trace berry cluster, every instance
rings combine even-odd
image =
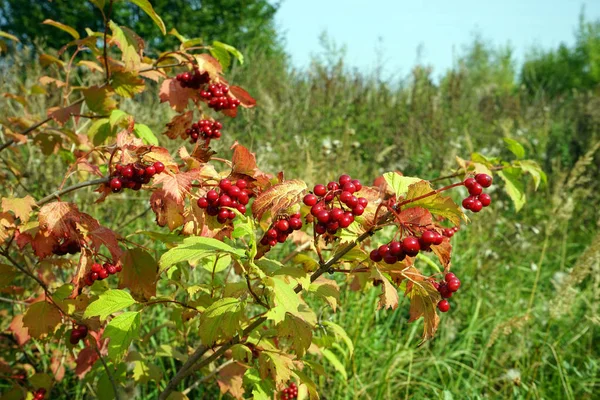
[[[468,178],[463,182],[470,195],[462,201],[462,205],[464,208],[476,213],[480,211],[491,204],[491,198],[489,194],[483,193],[483,188],[489,187],[492,183],[492,177],[486,174],[478,174],[473,178]]]
[[[88,333],[88,329],[86,325],[79,325],[71,331],[70,338],[70,343],[74,345],[75,345],[81,340],[85,339]]]
[[[294,382],[291,382],[289,386],[281,391],[281,399],[283,400],[287,400],[296,399],[298,395],[298,388]]]
[[[217,221],[222,224],[229,220],[233,220],[236,215],[234,211],[228,208],[236,208],[241,214],[245,214],[246,210],[246,206],[252,193],[247,187],[247,181],[240,179],[234,184],[228,179],[222,179],[219,184],[219,192],[215,189],[209,190],[205,197],[200,197],[197,202],[198,207],[205,209],[207,214],[211,216],[217,216]]]
[[[162,162],[158,161],[150,165],[145,166],[138,163],[134,163],[125,165],[117,164],[114,170],[109,183],[112,192],[117,193],[121,191],[124,188],[135,190],[139,190],[143,184],[147,184],[154,175],[164,171],[165,167]]]
[[[106,279],[110,275],[114,275],[122,270],[122,266],[105,263],[102,265],[98,263],[93,263],[91,269],[91,270],[88,274],[84,279],[85,284],[88,286],[92,286],[95,281],[100,280]]]
[[[33,397],[34,400],[42,400],[45,398],[46,392],[47,392],[45,388],[39,388],[34,392]]]
[[[57,244],[53,247],[52,251],[54,255],[62,256],[68,254],[75,254],[81,251],[81,246],[77,240],[65,239],[61,244]]]
[[[363,189],[359,180],[354,180],[348,175],[343,174],[339,177],[338,182],[330,181],[327,186],[320,184],[314,186],[313,192],[306,195],[303,200],[304,204],[311,207],[311,214],[316,218],[315,232],[318,234],[335,234],[339,228],[347,228],[354,220],[354,216],[359,216],[363,214],[368,203],[367,199],[363,197],[358,198],[353,194]],[[337,198],[339,206],[338,208],[333,204]]]
[[[206,71],[201,73],[197,67],[194,67],[194,71],[181,73],[176,76],[176,79],[180,84],[183,88],[200,89],[202,85],[208,83],[210,79],[209,75]]]
[[[454,273],[449,272],[445,276],[443,281],[437,282],[431,282],[438,291],[443,298],[442,300],[438,302],[438,309],[442,312],[447,312],[450,308],[450,303],[445,299],[452,297],[453,293],[457,291],[460,287],[461,283]]]
[[[233,98],[228,95],[229,91],[229,87],[227,85],[216,83],[208,86],[208,90],[204,90],[200,91],[200,96],[208,101],[208,106],[216,111],[232,109],[236,109],[240,104],[240,100]]]
[[[280,219],[272,224],[271,228],[267,230],[260,242],[263,245],[267,245],[273,248],[278,243],[283,243],[293,231],[301,229],[303,224],[302,222],[301,215],[298,213],[292,215],[287,218]]]
[[[222,124],[218,121],[204,120],[204,119],[192,124],[192,128],[186,129],[186,133],[190,138],[191,143],[196,143],[199,138],[208,141],[211,139],[219,139],[221,135]]]
[[[442,235],[449,238],[453,237],[454,234],[459,231],[459,226],[455,226],[451,228],[444,228],[442,231]]]
[[[388,264],[393,264],[404,259],[407,256],[414,257],[421,251],[431,251],[430,246],[442,244],[443,236],[439,233],[433,230],[429,230],[424,232],[420,238],[413,236],[409,236],[400,241],[391,241],[390,243],[382,245],[377,249],[372,250],[370,254],[370,259],[375,262],[383,261]]]

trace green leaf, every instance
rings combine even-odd
[[[129,115],[121,110],[117,109],[113,110],[112,110],[109,116],[109,121],[111,129],[112,130],[114,130],[116,126],[129,116]]]
[[[152,131],[147,125],[143,124],[137,124],[136,122],[133,133],[138,137],[144,140],[144,143],[156,146],[158,146],[159,143],[157,138]]]
[[[118,362],[122,360],[128,349],[133,339],[139,338],[139,332],[141,324],[141,316],[140,312],[125,312],[111,320],[104,330],[103,337],[111,339],[108,345],[108,355],[113,361]]]
[[[422,179],[420,178],[403,176],[395,172],[388,172],[383,175],[384,179],[398,197],[402,196],[407,193],[409,186],[417,182],[422,181]]]
[[[142,48],[138,38],[134,36],[133,32],[128,29],[123,29],[112,21],[110,20],[109,25],[112,32],[112,37],[111,41],[115,43],[118,46],[122,53],[122,59],[125,69],[129,71],[137,70],[141,62],[141,58],[140,54]]]
[[[244,376],[244,380],[248,382],[250,387],[252,388],[252,400],[273,400],[273,394],[276,389],[273,381],[269,379],[263,379],[259,372],[256,368],[252,368],[247,370]]]
[[[96,146],[100,145],[105,142],[108,137],[112,136],[113,131],[107,118],[95,120],[88,130],[87,134],[91,138],[94,145]]]
[[[229,339],[235,335],[241,328],[240,320],[244,309],[244,302],[237,298],[224,298],[217,301],[207,308],[201,317],[199,333],[204,345],[211,345],[219,338]]]
[[[137,303],[129,293],[123,290],[111,289],[101,294],[98,299],[91,303],[86,309],[84,313],[84,318],[88,318],[96,316],[99,316],[101,320],[105,320],[109,315],[126,308]]]
[[[78,32],[73,28],[69,26],[56,21],[49,19],[47,19],[42,22],[42,24],[50,25],[55,27],[67,33],[73,37],[75,40],[80,39],[80,36]]]
[[[322,349],[321,352],[322,354],[325,358],[343,377],[346,381],[348,379],[346,369],[345,367],[334,353],[328,349]]]
[[[89,0],[94,4],[101,10],[103,10],[105,6],[105,0]]]
[[[270,376],[275,382],[282,384],[288,382],[291,376],[291,372],[294,367],[292,359],[286,354],[273,351],[265,351],[267,350],[261,352],[259,359],[259,367],[261,376],[264,377]]]
[[[143,384],[147,383],[152,380],[159,384],[162,377],[162,372],[160,368],[155,365],[147,363],[145,360],[137,360],[133,362],[133,378],[135,382],[139,384]]]
[[[166,29],[165,25],[163,21],[153,8],[151,4],[148,0],[127,0],[130,2],[138,6],[147,14],[148,14],[161,31],[163,35],[166,35]]]
[[[299,297],[295,292],[293,287],[282,279],[278,277],[268,277],[264,279],[264,284],[272,289],[272,298],[274,305],[266,314],[267,318],[273,321],[277,324],[283,321],[286,313],[297,314],[300,303]]]
[[[6,32],[2,31],[0,31],[0,37],[3,37],[16,42],[20,42],[20,40],[15,36]]]
[[[459,225],[461,218],[466,220],[466,217],[459,206],[452,200],[452,198],[435,193],[419,200],[417,200],[402,206],[403,209],[415,207],[421,207],[427,209],[433,214],[446,218],[455,225]],[[406,196],[406,200],[410,200],[415,199],[429,193],[434,192],[429,182],[421,180],[421,181],[410,185]]]
[[[523,169],[518,168],[514,168],[506,168],[498,172],[498,175],[504,180],[505,184],[505,189],[507,193],[512,200],[514,204],[515,208],[517,212],[523,207],[526,201],[526,195],[524,189],[524,185],[520,178],[521,178]]]
[[[163,254],[159,263],[160,266],[159,273],[180,262],[187,262],[192,263],[203,258],[220,253],[227,253],[235,257],[240,258],[245,254],[243,250],[236,249],[225,243],[214,238],[200,237],[191,237],[184,239],[183,243]]]
[[[123,72],[113,72],[111,79],[111,86],[115,92],[120,96],[128,98],[131,98],[138,94],[143,92],[145,88],[145,81],[138,75],[137,71],[127,71]]]
[[[182,43],[184,43],[187,39],[187,38],[179,33],[176,28],[173,28],[167,33],[174,36]]]
[[[537,190],[539,186],[542,181],[545,185],[547,182],[547,177],[545,173],[541,168],[535,161],[531,160],[522,160],[516,164],[525,172],[530,174],[534,180],[535,190]]]
[[[524,157],[525,155],[525,150],[521,144],[515,140],[510,138],[504,138],[504,140],[507,145],[508,150],[512,152],[516,157],[520,159]]]
[[[69,283],[68,284],[64,284],[54,291],[53,295],[53,299],[57,299],[60,301],[64,300],[70,296],[73,290],[74,287],[75,286]]]
[[[350,357],[354,354],[354,347],[352,341],[344,329],[339,325],[333,322],[329,321],[323,321],[322,324],[326,329],[326,330],[331,332],[338,338],[344,341],[350,353]]]
[[[239,50],[232,46],[218,41],[213,41],[213,47],[215,48],[219,48],[225,50],[232,55],[242,64],[244,63],[244,57],[242,53]]]
[[[279,336],[284,337],[288,337],[292,342],[292,346],[299,358],[303,357],[306,351],[310,346],[312,342],[312,326],[302,319],[291,314],[286,314],[284,321],[277,326]]]
[[[112,92],[106,87],[92,86],[81,91],[85,99],[86,104],[91,111],[95,113],[102,114],[106,114],[115,109],[117,105],[116,101],[112,97]]]
[[[211,47],[210,52],[213,57],[218,60],[222,67],[224,71],[225,70],[230,67],[231,61],[231,57],[230,53],[226,50],[220,47]]]
[[[216,273],[224,271],[231,263],[231,256],[227,255],[213,255],[202,260],[201,265],[204,269],[212,273],[213,271]]]

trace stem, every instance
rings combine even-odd
[[[120,400],[121,399],[116,382],[113,375],[101,354],[97,346],[93,346],[97,354],[103,365],[112,386],[115,397],[116,400]]]
[[[157,304],[170,303],[178,304],[179,305],[185,308],[191,309],[197,311],[197,309],[196,308],[179,301],[175,300],[169,300],[163,299],[165,300],[158,300],[145,303],[143,303],[143,306],[149,306]]]
[[[106,75],[105,82],[107,86],[110,82],[110,72],[108,60],[108,46],[107,35],[108,31],[109,19],[111,17],[113,1],[114,0],[110,0],[109,5],[108,12],[108,16],[102,12],[103,17],[104,21],[104,31],[103,40],[104,44],[103,49],[103,54],[105,65],[105,73]]]
[[[258,297],[258,296],[252,289],[250,281],[250,278],[248,274],[246,274],[245,279],[246,277],[247,286],[250,293],[254,299],[256,303],[268,309],[270,309],[270,307]]]
[[[404,205],[412,203],[423,199],[434,195],[452,188],[465,185],[463,184],[465,183],[461,181],[441,188],[436,190],[434,190],[425,194],[412,199],[409,199],[399,203],[396,206],[397,209],[403,206]]]
[[[58,190],[47,196],[43,198],[37,202],[37,206],[41,206],[51,201],[56,198],[58,199],[61,195],[68,193],[75,190],[89,186],[99,185],[100,184],[106,183],[109,181],[109,177],[105,177],[97,179],[83,182]]]
[[[436,178],[429,181],[430,182],[434,182],[446,179],[449,179],[457,177],[466,174],[466,172],[462,171],[464,172],[459,172],[449,175]],[[505,167],[501,165],[500,166],[496,166],[489,168],[492,172],[493,171],[501,170]]]

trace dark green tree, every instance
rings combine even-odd
[[[265,0],[151,0],[154,9],[163,18],[168,31],[176,25],[180,34],[190,38],[202,37],[207,42],[218,40],[240,48],[251,46],[259,47],[267,53],[281,51],[275,27],[274,17],[279,5]],[[36,40],[45,42],[51,45],[66,42],[71,38],[59,30],[41,23],[46,19],[51,19],[73,27],[85,37],[85,26],[97,31],[103,30],[102,14],[91,2],[70,0],[0,0],[0,30],[6,31],[19,37],[24,43],[32,43]],[[125,0],[116,0],[113,5],[111,18],[118,23],[132,27],[139,34],[146,39],[151,50],[162,50],[176,44],[176,39],[171,36],[163,37],[159,30],[140,8]]]

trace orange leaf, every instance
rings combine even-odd
[[[171,139],[175,139],[179,137],[183,139],[187,139],[186,129],[189,129],[192,123],[193,117],[193,111],[188,111],[184,113],[174,116],[170,122],[166,124],[167,130],[163,134],[167,135]]]
[[[9,326],[9,330],[12,331],[19,346],[22,346],[29,341],[30,337],[28,330],[23,324],[23,315],[16,315],[13,319]]]
[[[378,268],[372,268],[371,276],[382,283],[382,293],[380,296],[378,304],[378,309],[385,308],[395,309],[398,307],[399,299],[398,293],[396,288],[392,285],[388,278],[381,273]]]
[[[90,347],[86,347],[78,353],[76,361],[76,367],[75,372],[78,378],[81,379],[92,369],[92,367],[99,358],[99,357],[95,350]]]
[[[161,184],[166,196],[170,198],[180,205],[184,205],[184,198],[190,194],[191,185],[193,181],[199,179],[199,169],[195,169],[190,171],[181,173],[174,174],[164,173],[155,176],[155,184]]]
[[[242,88],[238,86],[230,86],[229,93],[234,97],[240,101],[240,105],[245,108],[251,108],[256,105],[256,101],[247,91]]]
[[[174,79],[165,79],[161,85],[159,95],[161,102],[168,102],[173,109],[178,112],[182,112],[187,108],[189,100],[192,99],[196,103],[199,99],[198,91],[188,88],[184,88]]]
[[[427,340],[433,338],[437,329],[439,322],[439,317],[436,311],[437,304],[442,298],[431,282],[424,280],[422,281],[412,281],[407,284],[406,294],[410,299],[410,308],[409,312],[410,316],[409,322],[415,321],[422,317],[424,318],[424,330],[421,344]]]
[[[32,208],[36,203],[34,198],[29,195],[23,198],[3,198],[1,202],[3,211],[7,212],[11,211],[16,217],[20,219],[22,223],[26,223],[29,219]]]
[[[179,204],[175,201],[166,195],[165,191],[161,189],[154,191],[150,199],[150,205],[156,216],[156,221],[159,226],[163,227],[168,225],[168,226],[171,231],[180,226],[184,223],[184,208],[183,203]]]
[[[243,377],[248,367],[245,366],[237,362],[235,362],[222,368],[218,374],[217,380],[221,393],[224,394],[228,392],[236,399],[242,399],[244,394],[243,381]]]
[[[431,213],[427,209],[420,207],[406,209],[400,212],[397,221],[402,224],[407,224],[421,226],[425,226],[433,224]]]
[[[252,204],[252,211],[256,219],[260,220],[265,212],[270,210],[272,218],[278,215],[278,213],[300,202],[303,194],[307,187],[306,183],[300,180],[291,180],[272,186],[261,194]]]
[[[451,260],[451,256],[452,246],[449,238],[444,237],[442,244],[438,245],[432,245],[431,248],[438,258],[440,262],[445,269],[448,269]]]
[[[63,108],[55,107],[49,108],[47,112],[48,117],[50,117],[62,126],[67,122],[72,115],[75,115],[75,122],[77,123],[79,120],[79,116],[81,108],[81,102],[76,102],[78,103]]]
[[[40,229],[58,238],[78,237],[77,226],[81,219],[81,214],[75,204],[59,201],[44,205],[40,210],[38,218]]]

